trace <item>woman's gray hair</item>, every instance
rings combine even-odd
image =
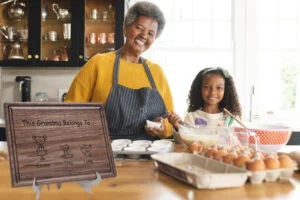
[[[128,27],[129,26],[140,16],[145,16],[151,18],[159,23],[158,24],[158,25],[156,37],[159,37],[163,30],[165,25],[165,19],[163,14],[159,7],[152,3],[144,1],[143,1],[135,3],[133,6],[131,6],[126,14],[124,22],[124,27]]]

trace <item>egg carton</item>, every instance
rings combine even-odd
[[[132,140],[134,141],[127,139],[116,139],[118,140],[114,140],[111,142],[113,154],[114,154],[115,158],[125,156],[128,158],[133,159],[139,159],[144,157],[147,156],[158,153],[162,153],[173,152],[174,150],[174,143],[169,140],[158,140],[151,142],[153,141],[147,140]]]
[[[199,189],[212,189],[227,188],[238,187],[243,186],[246,182],[250,174],[247,170],[240,168],[234,166],[229,164],[219,162],[215,160],[196,154],[171,152],[173,153],[168,153],[151,155],[152,160],[153,159],[155,167],[166,174],[186,183],[191,185]]]
[[[297,168],[281,168],[279,169],[272,169],[260,171],[248,171],[252,174],[249,177],[250,183],[255,184],[260,184],[264,182],[274,182],[278,180],[289,180],[292,176],[295,170],[297,170]]]
[[[249,171],[249,180],[251,184],[260,184],[264,182],[274,182],[280,180],[289,180],[292,176],[294,172],[295,171],[299,169],[297,167],[287,168],[272,169],[268,169],[261,171],[254,171],[246,170],[248,169],[244,166],[240,167],[239,168]],[[200,156],[205,157],[208,159],[215,160],[213,157],[214,156],[207,157],[204,154],[204,153],[199,154],[195,152],[195,154],[197,154]],[[218,162],[221,164],[222,164],[225,162],[218,160],[215,161]],[[228,164],[234,166],[233,163],[230,163]]]

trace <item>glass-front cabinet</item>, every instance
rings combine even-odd
[[[52,0],[42,0],[41,3],[41,33],[39,38],[41,42],[40,43],[40,50],[39,55],[41,61],[67,62],[70,60],[75,59],[71,57],[72,41],[72,37],[71,32],[72,24],[71,0],[58,1]]]
[[[0,66],[82,66],[89,58],[97,53],[109,52],[121,47],[123,43],[123,32],[124,4],[124,0],[72,0],[5,0],[7,1],[0,0]]]
[[[9,61],[13,65],[20,63],[23,63],[24,59],[26,61],[29,54],[29,26],[28,11],[29,13],[27,2],[23,2],[12,0],[8,0],[6,1],[1,1],[0,6],[0,60],[5,62],[3,63],[9,63],[4,61]]]

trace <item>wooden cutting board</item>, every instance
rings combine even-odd
[[[36,177],[36,184],[45,184],[96,179],[96,171],[100,174],[102,178],[116,176],[116,173],[106,119],[104,107],[101,103],[20,103],[4,103],[6,122],[6,133],[9,156],[12,184],[13,187],[31,185]]]

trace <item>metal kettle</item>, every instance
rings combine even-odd
[[[60,8],[58,4],[54,3],[53,5],[52,3],[52,9],[53,11],[56,15],[58,20],[69,20],[71,17],[71,13],[69,13],[68,9],[64,9]]]
[[[25,59],[23,55],[22,48],[21,44],[18,42],[13,42],[13,43],[5,45],[3,48],[4,55],[9,59]]]
[[[15,28],[11,26],[10,27],[6,26],[0,25],[0,32],[4,37],[6,39],[10,41],[15,41],[13,40],[19,39],[19,34]]]
[[[8,11],[8,16],[13,19],[21,19],[25,14],[26,6],[24,2],[18,2],[18,0],[9,0],[0,4],[3,5],[4,5],[8,3],[12,2],[11,6],[9,7],[7,13]]]

